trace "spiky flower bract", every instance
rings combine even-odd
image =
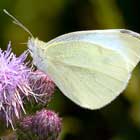
[[[57,140],[61,130],[62,125],[61,120],[56,113],[50,110],[42,109],[44,110],[38,111],[35,115],[31,116],[28,116],[26,117],[22,120],[20,122],[19,128],[17,132],[19,136],[19,139],[22,140],[27,139],[27,138],[31,140]]]
[[[59,134],[61,130],[61,120],[55,112],[48,110],[44,109],[36,113],[34,117],[32,119],[32,131],[38,136],[38,140],[45,140],[43,139],[50,140],[55,140],[57,139]]]
[[[0,111],[1,113],[0,114],[4,114],[2,116],[6,121],[8,127],[9,122],[13,128],[13,121],[15,118],[19,118],[22,111],[25,113],[25,111],[23,105],[23,98],[24,96],[28,96],[30,95],[35,96],[31,89],[29,85],[29,80],[28,80],[31,73],[31,69],[27,67],[27,63],[25,63],[26,57],[27,59],[28,52],[26,51],[18,57],[12,52],[11,47],[11,43],[9,43],[7,50],[3,51],[0,48]]]
[[[38,99],[39,103],[43,104],[44,105],[48,104],[48,103],[51,99],[55,90],[55,85],[53,81],[52,81],[50,77],[43,72],[38,70],[34,71],[30,76],[30,80],[29,78],[30,84],[30,86],[33,92],[38,95]]]

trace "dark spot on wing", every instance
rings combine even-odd
[[[140,39],[140,34],[137,33],[129,30],[121,29],[120,32],[126,34],[128,34],[136,38]]]

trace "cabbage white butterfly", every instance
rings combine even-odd
[[[82,31],[65,34],[50,41],[46,43],[35,38],[32,35],[27,28],[5,10],[3,11],[15,20],[14,22],[28,32],[31,36],[27,44],[33,58],[33,62],[38,68],[42,70],[52,78],[55,83],[62,92],[67,97],[80,106],[85,108],[92,109],[98,109],[108,104],[116,98],[126,87],[131,76],[132,71],[140,60],[140,35],[132,31],[123,29],[102,30],[86,31]]]

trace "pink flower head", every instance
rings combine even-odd
[[[39,138],[36,140],[57,140],[58,137],[61,131],[62,124],[61,119],[56,113],[50,110],[43,109],[43,110],[37,112],[32,119],[32,132]]]
[[[34,71],[31,75],[29,80],[30,82],[30,86],[33,92],[38,95],[38,99],[39,103],[44,104],[42,105],[46,105],[51,99],[55,90],[55,85],[53,81],[52,81],[50,77],[43,72],[38,70]]]
[[[27,67],[27,63],[24,62],[28,54],[27,51],[22,54],[18,57],[13,53],[11,51],[11,43],[9,43],[7,50],[3,51],[0,48],[0,114],[3,114],[2,117],[5,118],[8,127],[9,122],[13,128],[13,122],[12,122],[15,117],[18,118],[20,117],[21,110],[25,112],[23,105],[23,99],[21,99],[25,96],[29,96],[30,95],[34,96],[34,94],[29,86],[28,78],[29,78],[31,71],[32,70]]]
[[[50,110],[43,109],[43,110],[36,112],[36,114],[31,116],[28,116],[22,119],[19,124],[19,128],[17,130],[19,137],[23,139],[27,139],[27,138],[31,140],[57,140],[61,131],[62,124],[61,119],[56,113]]]
[[[26,51],[18,57],[12,52],[11,47],[11,43],[9,43],[7,50],[3,51],[0,48],[0,119],[5,120],[8,127],[9,122],[13,128],[13,122],[16,118],[19,119],[21,115],[22,111],[26,113],[24,109],[23,103],[24,97],[29,97],[25,99],[27,99],[31,102],[33,98],[39,103],[47,104],[50,100],[53,94],[55,89],[55,85],[53,82],[47,75],[40,71],[33,71],[33,69],[29,68],[25,62],[26,58],[27,58],[28,52]]]

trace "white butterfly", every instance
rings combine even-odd
[[[132,72],[135,67],[140,60],[140,34],[136,33],[129,30],[119,29],[115,29],[111,30],[105,30],[85,31],[75,32],[63,35],[52,40],[46,43],[37,39],[38,38],[31,37],[28,41],[28,48],[30,49],[33,59],[33,63],[40,69],[50,76],[61,91],[65,95],[74,102],[80,106],[85,108],[92,109],[97,109],[102,107],[108,104],[116,98],[126,87],[130,78]],[[14,18],[15,22],[24,29],[31,34],[25,27]]]

